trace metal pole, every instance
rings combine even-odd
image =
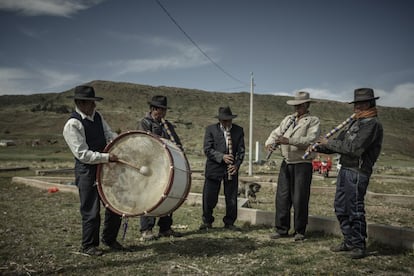
[[[253,139],[253,100],[254,86],[254,82],[253,71],[251,74],[251,84],[250,103],[250,116],[249,135],[249,164],[248,175],[251,176],[252,176],[252,169],[253,149],[252,151],[253,145],[252,141]]]

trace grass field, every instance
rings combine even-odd
[[[47,193],[47,191],[11,183],[11,176],[29,174],[29,172],[0,173],[0,204],[1,208],[0,233],[0,275],[158,275],[348,275],[412,275],[414,271],[414,252],[410,250],[398,250],[380,244],[369,242],[367,247],[371,255],[361,260],[351,260],[346,255],[331,253],[329,247],[340,242],[340,238],[319,233],[310,233],[304,242],[294,242],[293,239],[271,240],[267,237],[273,230],[266,226],[254,226],[238,223],[242,228],[242,232],[234,232],[222,229],[221,220],[224,210],[216,209],[217,227],[206,233],[198,231],[201,214],[201,206],[184,205],[174,213],[174,227],[185,234],[182,238],[164,238],[149,242],[139,241],[138,218],[130,218],[124,241],[121,227],[120,240],[128,250],[123,252],[111,252],[107,250],[102,257],[87,257],[78,253],[80,245],[80,230],[79,200],[77,195],[68,193]]]
[[[368,241],[369,257],[359,260],[351,260],[346,255],[330,253],[329,247],[341,241],[339,237],[310,232],[304,242],[294,242],[293,239],[271,240],[267,237],[273,231],[269,226],[252,225],[236,223],[243,228],[241,232],[231,232],[221,228],[222,209],[216,209],[216,228],[206,233],[197,230],[201,220],[201,206],[182,205],[174,214],[174,228],[184,233],[184,237],[173,239],[164,238],[149,242],[141,242],[138,227],[139,218],[129,218],[125,240],[122,241],[122,228],[120,234],[120,240],[128,250],[124,252],[111,252],[107,250],[99,259],[78,254],[81,236],[81,226],[78,195],[61,192],[50,194],[47,191],[11,183],[11,176],[33,176],[36,169],[67,168],[73,166],[73,158],[63,144],[58,145],[34,147],[30,145],[21,145],[17,147],[0,148],[0,157],[1,167],[29,166],[31,170],[11,172],[0,172],[0,275],[160,275],[365,275],[414,275],[414,251],[397,249]],[[400,206],[376,201],[367,203],[367,219],[371,221],[400,226],[413,227],[414,206]],[[389,193],[414,194],[414,188],[411,181],[374,177],[369,189],[376,192]],[[384,156],[378,164],[379,172],[389,175],[413,176],[412,161],[404,158],[398,159],[393,156]],[[332,206],[333,194],[317,195],[311,194],[311,214],[333,216]],[[255,207],[270,210],[274,208],[274,192],[269,185],[258,194],[260,205]],[[203,169],[204,157],[199,155],[188,155],[193,169]],[[277,173],[277,167],[254,166],[254,172],[260,171],[274,179]],[[315,178],[313,185],[334,187],[334,177],[322,180]],[[195,181],[191,191],[196,191],[201,188]],[[242,174],[246,175],[247,163],[242,167]],[[389,160],[394,160],[393,165],[389,165]]]

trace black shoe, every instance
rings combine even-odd
[[[359,248],[355,248],[350,251],[349,255],[351,259],[359,259],[363,258],[367,256],[366,251],[365,249]]]
[[[349,245],[348,245],[344,242],[343,242],[340,244],[332,247],[329,249],[333,252],[344,252],[353,250],[353,246]]]
[[[95,247],[89,247],[87,248],[82,248],[80,251],[80,252],[89,256],[99,256],[103,255],[103,250],[102,252],[99,248]]]
[[[207,230],[213,228],[212,224],[210,223],[202,223],[199,228],[199,230]]]
[[[305,236],[304,234],[296,233],[294,236],[294,241],[301,241],[305,240]]]
[[[124,249],[124,248],[119,242],[115,240],[114,242],[108,243],[103,240],[102,239],[102,243],[110,248],[111,250],[116,251],[123,251]]]
[[[290,236],[287,234],[283,234],[277,232],[270,234],[269,238],[270,237],[271,239],[275,239],[286,238]]]
[[[225,224],[224,227],[226,229],[234,231],[241,231],[241,228],[238,227],[232,224]]]
[[[159,232],[158,236],[161,237],[181,237],[183,236],[182,233],[174,231],[173,229],[171,229],[161,232]]]
[[[154,235],[152,231],[152,229],[144,231],[141,233],[141,237],[140,240],[143,241],[150,241],[155,240],[159,237],[155,235]]]

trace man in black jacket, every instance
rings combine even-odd
[[[155,95],[148,103],[150,107],[150,110],[144,118],[138,123],[138,129],[148,131],[161,137],[172,141],[182,150],[182,144],[171,123],[164,119],[167,111],[167,97],[160,95]],[[182,237],[181,233],[174,231],[171,227],[173,222],[172,213],[158,219],[159,232],[158,237]],[[149,216],[141,216],[140,220],[142,240],[151,240],[156,238],[152,231],[153,227],[154,227],[156,218]]]
[[[214,221],[213,210],[216,206],[222,181],[224,182],[224,191],[226,207],[226,213],[223,219],[225,229],[238,230],[234,223],[237,218],[238,171],[243,161],[245,153],[244,136],[243,128],[235,124],[232,124],[232,120],[238,115],[233,115],[229,106],[225,107],[220,107],[218,113],[218,123],[211,125],[206,128],[204,140],[204,152],[207,158],[205,168],[205,181],[203,189],[203,208],[202,223],[199,230],[207,230],[212,227]]]
[[[350,102],[354,104],[355,119],[346,127],[341,131],[335,139],[329,140],[326,138],[321,138],[315,150],[325,153],[338,153],[341,155],[340,160],[341,167],[337,179],[335,199],[334,203],[335,211],[344,239],[342,243],[330,249],[335,252],[349,251],[351,258],[356,259],[362,258],[366,256],[366,237],[367,239],[364,199],[372,172],[372,169],[380,153],[383,139],[383,128],[377,116],[376,101],[379,97],[374,97],[374,91],[369,88],[361,88],[354,91],[354,101]]]

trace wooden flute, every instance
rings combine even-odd
[[[357,113],[354,113],[348,118],[344,121],[334,128],[324,136],[324,138],[328,138],[332,136],[333,134],[337,132],[341,129],[346,125],[348,124],[355,118],[356,114]],[[316,147],[320,144],[317,142],[316,142],[306,151],[302,158],[304,159],[308,159],[307,158],[311,152],[315,151]]]
[[[283,136],[294,122],[296,119],[297,113],[295,113],[289,118],[290,120],[286,126],[281,133],[280,137],[281,136]],[[266,157],[266,161],[268,161],[274,150],[278,146],[278,143],[274,142],[271,146],[271,147],[273,150],[269,150]]]
[[[226,133],[228,144],[228,153],[229,155],[233,155],[232,143],[230,129],[226,129]],[[232,176],[228,170],[227,176],[228,174],[228,180],[232,180]]]

